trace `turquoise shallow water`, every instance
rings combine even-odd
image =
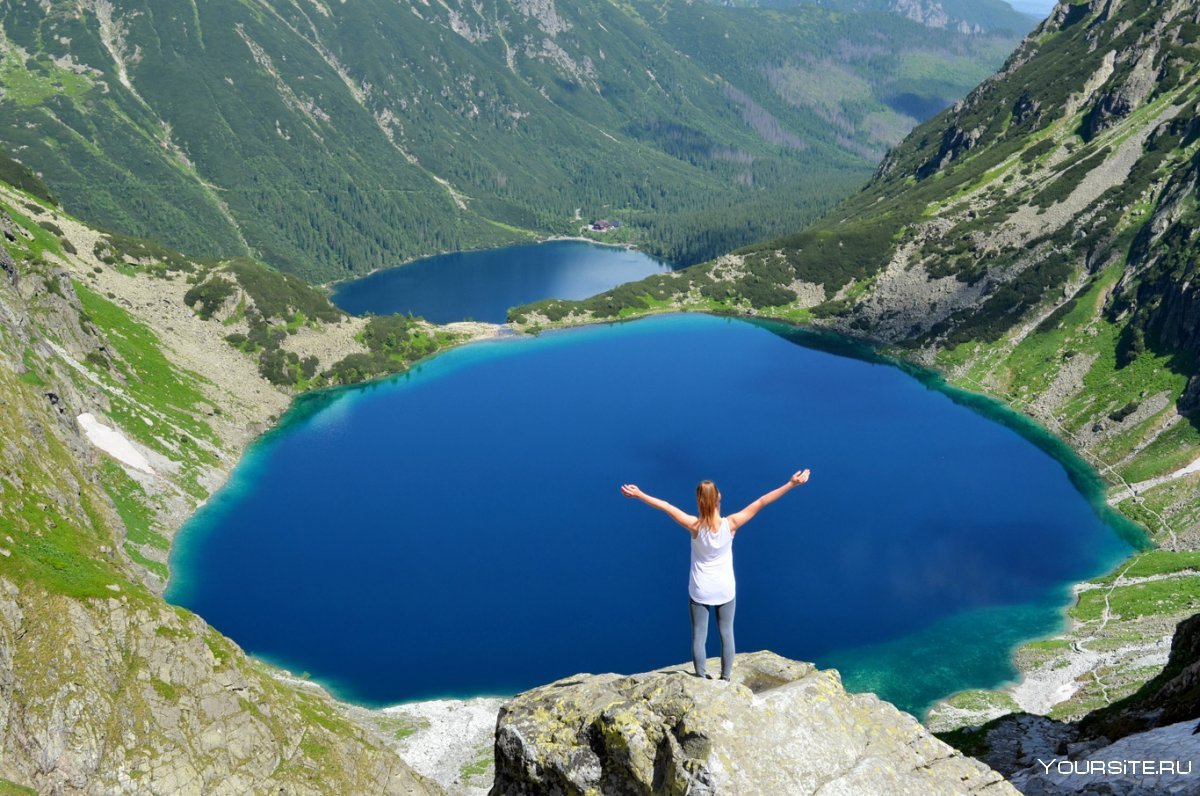
[[[913,712],[961,688],[994,686],[1014,676],[1008,659],[1014,644],[1058,628],[1070,583],[1106,571],[1131,549],[1106,521],[1092,473],[1046,433],[987,401],[951,391],[832,340],[776,327],[705,316],[672,316],[458,348],[390,381],[308,397],[246,455],[228,485],[182,530],[173,553],[169,599],[196,611],[251,652],[316,677],[344,698],[372,705],[439,696],[509,693],[582,671],[640,671],[688,659],[687,534],[662,515],[618,495],[624,481],[687,507],[698,479],[716,479],[731,511],[780,483],[797,467],[812,467],[813,481],[765,510],[736,540],[739,649],[762,649],[839,668],[851,688],[869,689]]]

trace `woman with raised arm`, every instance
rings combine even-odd
[[[696,489],[698,516],[690,515],[664,500],[647,495],[634,484],[622,485],[621,490],[626,497],[638,499],[652,507],[663,511],[691,533],[691,558],[689,582],[689,602],[692,630],[692,655],[696,676],[712,679],[706,672],[706,642],[710,607],[715,607],[722,648],[721,659],[721,680],[730,681],[735,653],[733,623],[736,605],[736,586],[733,569],[732,542],[738,531],[762,509],[808,479],[811,472],[807,469],[797,472],[783,485],[765,494],[734,514],[724,517],[720,513],[720,492],[712,481],[706,480],[699,483]]]

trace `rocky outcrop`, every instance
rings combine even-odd
[[[1168,661],[1162,672],[1129,697],[1091,713],[1074,723],[1026,713],[1006,715],[979,728],[955,734],[985,763],[1008,778],[1027,796],[1110,793],[1115,794],[1200,793],[1194,762],[1200,755],[1200,735],[1195,734],[1196,722],[1200,717],[1200,613],[1178,623]]]
[[[922,2],[918,0],[894,0],[890,5],[892,11],[920,24],[933,28],[946,29],[952,20],[939,2]],[[967,29],[963,32],[971,32],[971,27],[967,25]],[[960,21],[960,25],[965,24],[965,22]]]
[[[1200,613],[1180,622],[1176,629],[1168,662],[1161,673],[1130,697],[1084,719],[1080,725],[1083,737],[1092,739],[1101,737],[1116,740],[1132,733],[1162,727],[1184,721],[1200,719]]]
[[[17,286],[19,282],[19,272],[15,262],[7,252],[0,250],[0,268],[4,273],[11,285]]]
[[[944,131],[941,144],[934,156],[919,167],[916,172],[918,177],[923,179],[943,169],[957,158],[974,148],[981,138],[982,132],[981,128],[975,128],[968,131],[957,125],[951,125]]]
[[[837,672],[782,658],[768,651],[738,655],[732,683],[697,679],[681,666],[635,675],[579,675],[520,694],[503,707],[497,721],[494,794],[722,794],[731,793],[816,794],[855,793],[923,794],[1016,793],[998,774],[935,739],[915,719],[871,695],[850,695],[843,689]]]
[[[0,775],[54,793],[155,794],[360,793],[432,796],[442,790],[413,772],[369,732],[347,721],[323,692],[297,692],[249,664],[238,649],[188,612],[172,610],[131,584],[112,584],[112,597],[81,600],[47,594],[0,579]]]
[[[1156,46],[1126,54],[1132,60],[1136,55],[1136,61],[1125,78],[1102,95],[1083,120],[1081,131],[1085,140],[1091,140],[1105,130],[1110,128],[1141,106],[1157,85],[1159,75],[1155,65],[1158,54]]]
[[[19,282],[19,272],[16,263],[4,247],[0,245],[0,268],[12,286],[16,287]],[[7,213],[0,211],[0,233],[6,241],[16,241],[16,228]]]
[[[1014,775],[1013,782],[1025,796],[1091,796],[1095,794],[1120,794],[1124,796],[1157,796],[1162,793],[1177,796],[1194,796],[1200,792],[1195,761],[1200,754],[1200,737],[1194,733],[1193,722],[1183,722],[1131,736],[1076,758],[1067,758],[1051,755],[1039,759],[1033,767]]]

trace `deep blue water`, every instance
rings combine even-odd
[[[618,494],[625,481],[690,509],[697,480],[715,479],[731,512],[808,466],[812,481],[768,508],[736,537],[737,644],[840,668],[849,687],[869,689],[913,712],[961,688],[994,686],[1014,676],[1008,657],[1015,643],[1058,628],[1070,583],[1109,569],[1131,549],[1096,512],[1103,500],[1079,492],[1090,474],[1045,434],[981,400],[941,390],[893,366],[823,351],[819,339],[739,321],[692,314],[466,346],[427,361],[405,377],[302,399],[279,427],[251,448],[227,485],[191,520],[175,542],[169,599],[194,610],[252,653],[322,681],[344,698],[372,705],[439,696],[511,693],[578,672],[632,672],[682,662],[690,657],[686,595],[689,536],[664,515]]]
[[[331,298],[343,310],[358,315],[370,312],[378,315],[410,312],[437,323],[472,320],[503,323],[509,308],[547,298],[584,299],[619,285],[671,269],[664,263],[637,251],[576,241],[553,241],[539,244],[438,255],[339,285]]]

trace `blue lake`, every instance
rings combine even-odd
[[[547,298],[584,299],[619,285],[672,269],[663,262],[639,252],[612,246],[603,246],[580,241],[552,241],[547,243],[437,255],[337,286],[331,300],[350,314],[360,315],[369,312],[379,315],[410,312],[439,324],[464,320],[504,323],[509,308]]]
[[[731,512],[808,466],[813,480],[768,508],[737,536],[738,646],[839,667],[849,687],[873,691],[914,713],[959,688],[996,686],[1015,675],[1008,658],[1015,643],[1059,628],[1071,583],[1109,569],[1130,552],[1131,529],[1109,524],[1095,475],[1044,432],[983,399],[948,391],[889,364],[843,355],[835,341],[771,325],[689,314],[476,344],[448,352],[388,381],[306,397],[243,458],[228,484],[185,527],[174,545],[169,600],[194,610],[254,654],[319,680],[343,698],[371,705],[442,696],[508,694],[578,672],[636,672],[689,659],[687,600],[688,535],[664,515],[618,494],[625,481],[690,509],[697,480],[715,479]]]

